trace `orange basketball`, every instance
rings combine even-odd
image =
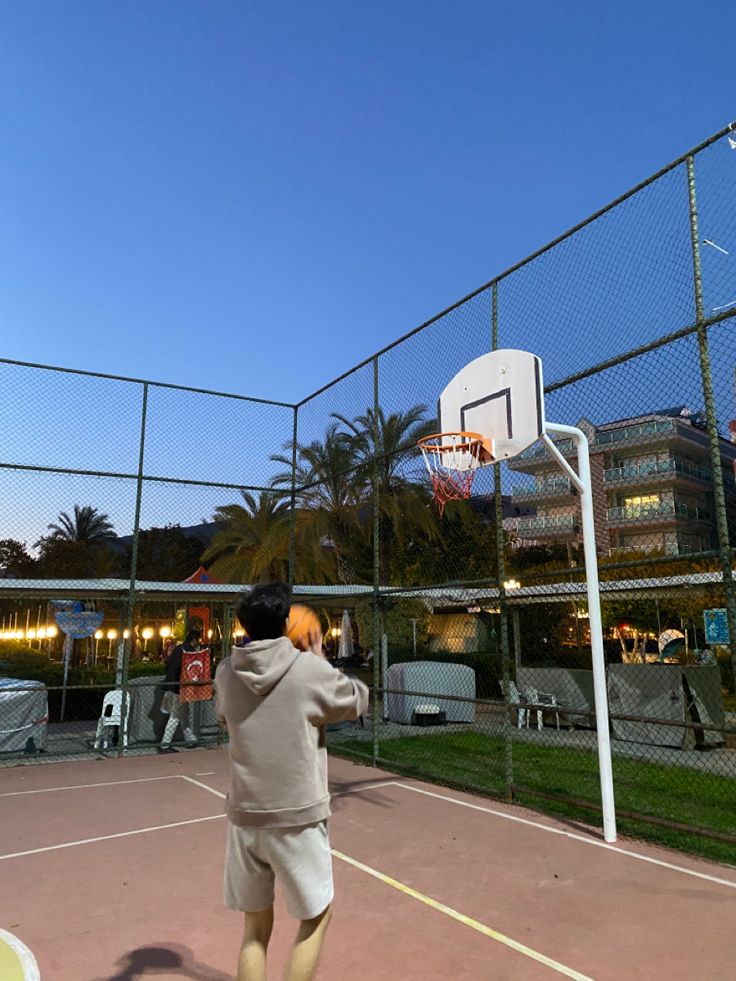
[[[321,626],[317,614],[306,605],[291,605],[287,626],[287,635],[295,647],[305,651],[308,647],[310,632],[321,634]]]

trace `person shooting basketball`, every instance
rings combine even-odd
[[[245,913],[244,933],[238,963],[238,981],[265,981],[267,949],[273,926],[274,883],[279,880],[289,913],[301,922],[285,974],[287,981],[307,981],[314,977],[330,916],[333,897],[332,859],[326,822],[330,812],[324,727],[329,722],[358,719],[368,707],[368,689],[359,680],[348,678],[325,661],[319,620],[308,608],[290,607],[289,587],[277,582],[254,587],[239,601],[238,618],[252,642],[245,648],[235,647],[216,670],[215,683],[218,711],[229,732],[230,784],[227,807],[229,821],[225,863],[224,892],[226,906]]]

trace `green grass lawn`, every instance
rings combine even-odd
[[[683,768],[618,757],[613,758],[617,809],[723,833],[736,834],[736,778],[723,777]],[[505,792],[504,743],[502,738],[469,732],[409,737],[380,742],[380,763],[442,783],[502,798]],[[600,800],[596,754],[587,751],[515,741],[513,745],[513,783],[518,787],[598,804]],[[736,845],[651,825],[619,816],[620,831],[735,865]],[[517,802],[591,822],[601,822],[592,812],[567,802],[543,801],[533,795],[515,792],[514,798]],[[333,752],[363,755],[370,754],[370,743],[351,741],[330,747]]]

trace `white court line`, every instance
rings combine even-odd
[[[62,791],[103,787],[177,779],[182,775],[178,774],[116,781],[111,781],[79,785],[75,785],[29,790],[1,793],[0,798],[27,795],[47,793]]]
[[[727,880],[648,856],[608,843],[507,813],[415,787],[397,781],[393,785],[402,789],[455,804],[459,806],[489,814],[506,820],[536,828],[560,836],[566,837],[585,844],[594,846],[645,862],[720,885],[736,889],[736,881]]]
[[[4,943],[15,953],[17,957],[23,972],[24,981],[40,981],[40,973],[37,962],[33,954],[28,947],[13,934],[0,928],[0,942]]]
[[[216,775],[216,771],[207,771],[209,772],[199,773],[195,774],[195,776],[200,777],[214,775]]]
[[[18,852],[0,855],[0,861],[84,845],[147,833],[175,828],[224,818],[224,813],[210,816],[143,828],[84,839]]]
[[[215,796],[222,799],[226,799],[227,795],[191,777],[179,773],[179,778],[187,782],[207,791]]]
[[[382,781],[371,784],[363,785],[345,790],[336,792],[331,794],[332,798],[340,797],[348,794],[357,793],[369,790],[377,789],[387,786],[401,786],[394,781]],[[226,799],[227,795],[186,775],[179,774],[178,777],[201,788],[222,799]]]
[[[568,967],[472,918],[467,916],[440,902],[332,848],[332,854],[341,861],[377,879],[383,883],[466,926],[563,975],[576,981],[592,981],[589,977]]]

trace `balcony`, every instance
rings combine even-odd
[[[579,527],[578,516],[574,514],[566,514],[543,517],[531,517],[519,518],[517,524],[517,532],[520,538],[535,539],[547,537],[565,538],[577,533]]]
[[[677,431],[677,424],[675,419],[670,419],[638,424],[597,433],[596,442],[598,446],[603,446],[620,443],[628,443],[632,444],[651,441],[661,436],[674,435]]]
[[[609,525],[639,523],[657,523],[668,520],[686,520],[710,522],[711,518],[704,509],[697,507],[689,507],[685,504],[677,502],[661,502],[657,504],[636,506],[627,505],[609,508],[607,514]]]
[[[553,460],[544,443],[535,443],[530,447],[521,452],[516,459],[520,461],[525,461],[543,459],[549,459],[552,464]],[[575,449],[572,439],[564,439],[554,442],[557,448],[564,456],[573,453]]]
[[[572,484],[568,478],[561,477],[555,479],[542,481],[530,486],[520,486],[512,488],[512,497],[514,501],[525,502],[563,498],[569,496],[572,492]]]
[[[711,483],[711,471],[707,468],[681,460],[671,458],[666,460],[627,465],[607,470],[603,473],[606,484],[636,484],[660,475],[669,475],[686,477],[707,483]]]
[[[665,542],[648,545],[631,545],[621,544],[609,547],[609,555],[614,557],[622,553],[642,552],[651,555],[655,554],[672,555],[676,555],[685,554],[693,550],[691,546],[681,544],[674,542]]]

